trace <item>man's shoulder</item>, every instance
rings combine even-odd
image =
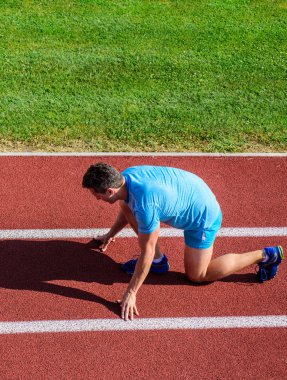
[[[151,170],[154,168],[156,168],[155,166],[147,165],[138,165],[136,166],[132,166],[127,168],[122,172],[123,174],[126,173],[133,173],[133,172],[135,173],[144,171]]]
[[[123,175],[128,174],[132,174],[136,175],[138,174],[143,175],[147,175],[147,176],[153,173],[160,173],[163,175],[168,172],[185,172],[185,171],[179,168],[172,167],[168,166],[152,165],[141,165],[137,166],[134,166],[126,168],[122,173]]]

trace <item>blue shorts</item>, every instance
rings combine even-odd
[[[184,237],[185,243],[188,247],[200,249],[206,249],[211,247],[215,241],[216,235],[221,226],[222,220],[222,212],[220,211],[219,215],[213,224],[208,228],[199,228],[195,230],[188,230],[184,231]]]

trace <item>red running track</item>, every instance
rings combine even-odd
[[[6,335],[0,335],[1,352],[0,377],[4,379],[104,379],[143,379],[148,377],[152,379],[282,379],[286,377],[287,365],[286,355],[287,343],[286,328],[228,330],[112,332]],[[97,161],[107,161],[123,169],[128,166],[140,164],[172,165],[193,171],[206,180],[215,193],[223,208],[225,227],[259,227],[286,226],[286,192],[285,188],[286,158],[217,158],[213,157],[163,158],[158,157],[96,158],[15,157],[0,158],[1,170],[0,186],[1,206],[1,228],[87,228],[108,227],[118,209],[96,201],[80,186],[83,173],[90,164]],[[119,239],[110,247],[109,256],[92,251],[86,240],[0,241],[0,268],[1,321],[98,318],[118,318],[119,309],[114,301],[119,298],[126,288],[129,278],[119,271],[118,263],[127,259],[137,251],[136,239]],[[257,283],[253,267],[214,284],[196,286],[187,282],[183,273],[182,242],[179,238],[162,238],[161,247],[167,253],[171,263],[171,270],[166,276],[149,276],[139,293],[138,306],[142,317],[172,317],[254,315],[285,315],[287,308],[286,285],[286,261],[281,265],[279,275],[274,281],[264,284]],[[287,237],[260,238],[218,238],[215,248],[216,254],[231,252],[242,252],[277,244],[287,247]]]
[[[191,171],[200,176],[208,183],[217,197],[222,207],[224,217],[222,226],[235,227],[286,226],[286,214],[287,194],[286,190],[287,162],[286,157],[158,157],[18,157],[0,157],[1,168],[0,185],[0,221],[1,229],[52,228],[81,228],[106,227],[111,224],[117,211],[117,204],[112,207],[101,202],[96,202],[88,192],[81,188],[83,174],[92,163],[104,161],[114,165],[121,170],[129,166],[143,164],[176,166]]]
[[[119,308],[114,301],[120,298],[127,286],[130,277],[119,270],[119,263],[125,261],[138,251],[136,239],[124,239],[120,238],[109,250],[109,255],[104,255],[88,248],[85,241],[6,241],[0,243],[0,292],[2,301],[1,321],[11,321],[57,319],[108,318],[118,318]],[[185,279],[183,263],[182,242],[178,239],[165,238],[160,240],[162,249],[168,254],[172,270],[164,276],[150,275],[138,293],[138,306],[142,318],[172,317],[260,315],[286,314],[287,307],[286,286],[286,261],[283,262],[276,280],[263,284],[258,283],[255,277],[255,267],[247,269],[226,279],[207,285],[192,285]],[[287,247],[287,238],[274,237],[270,238],[219,238],[216,243],[215,250],[218,254],[254,250],[270,244],[281,244]]]
[[[84,380],[136,379],[140,380],[153,379],[163,380],[184,379],[262,380],[281,380],[286,379],[286,351],[287,329],[241,329],[243,330],[155,331],[99,333],[41,334],[18,336],[3,336],[1,340],[2,378],[11,380],[22,379],[28,380],[37,379],[53,380],[58,379]]]

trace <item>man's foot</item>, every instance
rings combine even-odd
[[[160,262],[159,263],[155,263],[153,261],[149,272],[150,273],[166,273],[170,268],[167,257],[164,254]],[[131,259],[125,263],[121,264],[121,269],[126,273],[131,275],[134,273],[135,267],[137,263],[138,259]]]
[[[264,248],[266,259],[258,264],[259,265],[259,269],[257,274],[260,281],[263,282],[273,279],[276,275],[278,271],[278,267],[281,262],[282,261],[284,256],[283,253],[283,248],[280,246],[276,246],[274,247],[270,247]]]

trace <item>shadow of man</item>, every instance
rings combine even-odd
[[[49,283],[49,281],[62,280],[70,280],[84,282],[96,282],[108,285],[113,283],[113,276],[118,274],[117,279],[124,282],[124,276],[116,270],[116,263],[108,256],[93,250],[86,244],[70,241],[55,240],[43,241],[9,240],[0,242],[0,287],[4,288],[52,293],[66,297],[100,303],[116,314],[119,314],[119,310],[118,305],[92,293],[80,289]]]
[[[131,277],[120,270],[119,264],[106,254],[100,252],[92,242],[82,243],[73,241],[53,240],[42,241],[20,240],[6,240],[0,242],[0,287],[9,289],[28,290],[51,293],[66,297],[94,302],[101,304],[117,315],[119,315],[119,306],[114,302],[109,301],[97,295],[77,288],[50,283],[49,281],[66,280],[84,282],[93,282],[107,285],[111,285],[115,283],[128,283]],[[149,275],[145,283],[153,285],[159,284],[172,285],[179,285],[189,283],[183,273],[171,271],[164,275]]]

